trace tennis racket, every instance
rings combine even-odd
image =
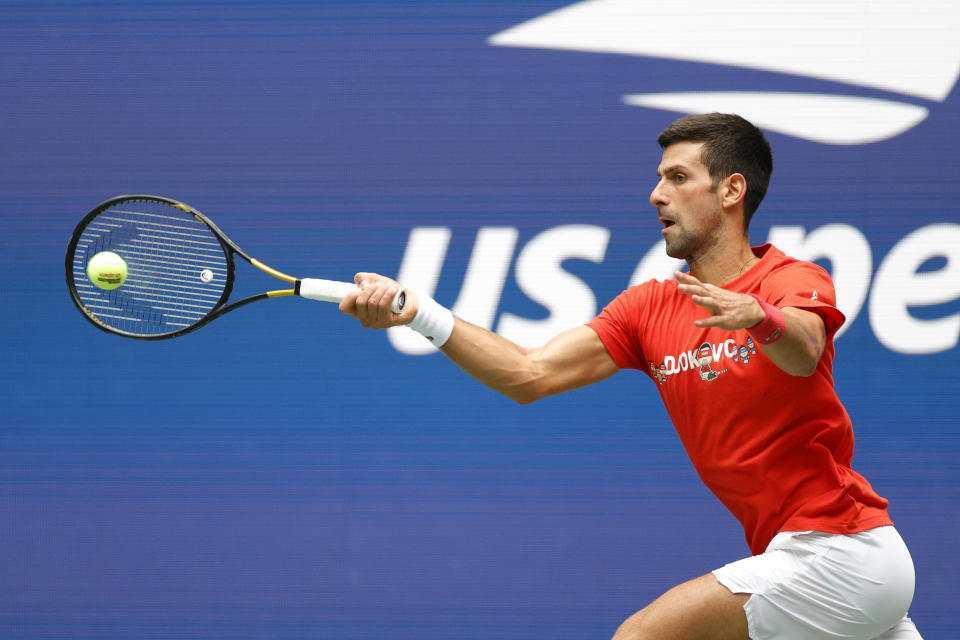
[[[299,279],[276,270],[251,257],[225,235],[210,219],[188,205],[169,198],[150,195],[121,195],[103,202],[88,213],[74,229],[65,257],[66,280],[73,301],[86,318],[100,329],[126,337],[147,340],[172,338],[186,334],[233,310],[259,300],[295,295],[314,300],[340,303],[347,293],[357,289],[354,283],[308,278]],[[230,302],[235,278],[235,256],[268,274],[291,284],[291,288],[269,291]],[[95,285],[88,276],[87,266],[93,256],[106,251],[117,254],[126,264],[127,275],[120,285],[108,290]],[[392,300],[392,310],[398,314],[405,305],[406,294],[402,289]]]

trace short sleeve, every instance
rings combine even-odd
[[[640,342],[642,315],[647,307],[646,302],[646,285],[638,285],[623,292],[611,301],[594,320],[587,325],[597,333],[609,354],[620,368],[640,369],[645,371],[647,367]]]
[[[824,323],[827,336],[831,337],[845,321],[845,316],[836,306],[836,297],[834,285],[827,271],[816,264],[796,260],[774,271],[761,283],[760,296],[769,303],[779,308],[794,307],[815,313],[821,317]]]

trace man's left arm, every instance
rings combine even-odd
[[[782,333],[775,341],[764,344],[761,340],[757,341],[767,357],[786,373],[796,376],[810,376],[815,372],[826,345],[826,328],[823,320],[817,313],[793,307],[780,308],[784,322]],[[767,313],[758,301],[751,295],[734,292],[700,281],[691,275],[677,272],[676,276],[679,292],[690,296],[694,302],[709,311],[709,317],[695,321],[697,327],[716,327],[730,331],[755,327],[766,319]]]

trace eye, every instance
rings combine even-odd
[[[672,176],[673,181],[677,183],[681,183],[685,182],[686,178],[685,174],[679,173],[677,173]]]

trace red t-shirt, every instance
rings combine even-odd
[[[654,380],[691,461],[704,483],[742,523],[751,552],[760,554],[778,531],[816,530],[831,533],[854,533],[890,523],[886,500],[875,493],[867,481],[851,469],[854,441],[851,420],[834,391],[832,374],[833,336],[845,317],[836,309],[834,288],[828,273],[817,265],[790,258],[770,244],[752,249],[761,260],[744,274],[722,288],[757,295],[777,308],[794,307],[817,313],[825,323],[828,343],[813,376],[792,377],[771,362],[748,332],[696,327],[693,320],[709,316],[708,312],[678,290],[676,281],[652,280],[622,292],[590,323],[619,367],[643,370]]]

